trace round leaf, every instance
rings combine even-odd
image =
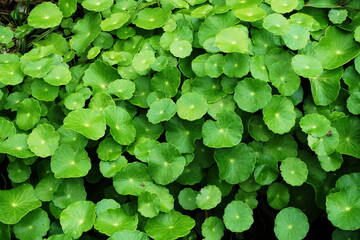
[[[239,107],[241,109],[248,112],[255,112],[265,107],[270,100],[272,95],[271,94],[271,87],[265,82],[261,80],[257,79],[246,78],[238,83],[235,89],[234,99]]]
[[[255,165],[256,156],[252,149],[245,144],[241,143],[233,148],[216,149],[214,155],[217,164],[219,169],[219,174],[220,178],[231,184],[236,184],[244,181],[249,178],[254,169]]]
[[[290,157],[282,160],[280,167],[281,173],[281,174],[284,180],[289,184],[293,186],[300,186],[307,180],[308,172],[307,165],[298,158]]]
[[[322,71],[323,71],[321,63],[315,58],[311,56],[301,55],[296,55],[296,56],[292,58],[292,62],[291,63],[294,70],[297,74],[303,77],[308,78],[316,77],[320,75],[321,75]]]
[[[168,213],[162,213],[154,218],[148,219],[145,229],[146,233],[155,240],[173,240],[187,235],[190,231],[195,225],[195,221],[191,218],[173,210]]]
[[[41,238],[45,236],[50,228],[50,220],[47,213],[43,210],[41,209],[37,209],[27,214],[23,219],[22,217],[21,221],[14,225],[13,230],[15,234],[16,237],[21,240],[24,239],[33,240]]]
[[[0,222],[7,224],[14,224],[18,222],[28,213],[35,209],[40,207],[41,203],[38,199],[35,194],[35,190],[33,188],[30,184],[23,184],[9,190],[0,190],[0,202],[2,203],[0,206]]]
[[[27,141],[29,148],[29,149],[37,155],[43,158],[53,155],[58,147],[58,143],[60,139],[60,137],[59,133],[57,133],[52,125],[46,123],[37,125],[37,127],[33,129],[28,138]]]
[[[221,202],[221,193],[220,189],[216,186],[212,185],[208,185],[208,186],[203,187],[197,195],[196,198],[196,202],[197,206],[201,209],[206,209],[206,210],[214,208]]]
[[[331,221],[333,225],[341,229],[350,231],[360,229],[360,205],[358,200],[360,192],[358,187],[353,186],[343,189],[339,192],[331,193],[326,197],[326,212],[327,210],[329,220]]]
[[[60,25],[63,15],[59,8],[54,4],[50,2],[44,2],[42,3],[37,5],[33,8],[28,17],[28,24],[33,27],[36,28],[44,28],[42,29],[55,27],[59,25]]]
[[[64,120],[64,127],[75,131],[80,133],[86,137],[93,140],[97,140],[104,136],[106,127],[104,118],[102,117],[100,113],[94,110],[88,109],[79,109],[69,113]]]
[[[208,107],[208,105],[206,99],[201,95],[197,93],[185,93],[178,99],[176,103],[177,107],[177,112],[180,118],[190,121],[193,121],[199,119],[204,115],[206,114]]]
[[[290,12],[296,8],[298,4],[298,0],[272,0],[270,3],[273,10],[278,13],[286,13]]]
[[[98,214],[96,220],[94,224],[94,228],[100,232],[109,236],[113,235],[114,233],[119,232],[126,230],[136,230],[137,224],[138,224],[138,220],[137,215],[131,216],[128,215],[123,209],[119,208],[114,208],[112,209],[108,209]]]
[[[275,219],[275,223],[274,230],[276,237],[280,240],[285,240],[289,239],[300,240],[304,238],[307,234],[309,229],[309,225],[308,220],[305,214],[301,210],[291,207],[287,207],[289,208],[282,209],[277,215]]]
[[[176,113],[176,105],[171,99],[167,98],[163,98],[151,104],[147,114],[150,123],[156,124],[163,121],[166,121],[173,117]]]
[[[285,97],[284,96],[274,95],[268,104],[263,110],[263,118],[265,123],[271,131],[275,133],[282,134],[290,131],[293,126],[295,125],[296,113],[293,106],[292,102]]]
[[[215,44],[222,52],[229,53],[235,52],[242,53],[246,53],[250,51],[249,47],[251,44],[251,42],[246,31],[242,28],[235,27],[232,27],[224,29],[216,35],[215,40]]]
[[[92,202],[88,201],[77,201],[67,206],[67,208],[62,211],[60,215],[60,222],[62,229],[64,233],[69,235],[75,239],[79,238],[83,232],[90,230],[95,222],[96,215],[95,214],[95,209],[96,205]]]
[[[214,148],[231,147],[239,144],[242,138],[243,130],[243,126],[241,118],[234,112],[230,111],[222,111],[216,115],[217,121],[207,120],[204,124],[202,128],[202,133],[204,145]]]
[[[178,197],[179,203],[181,206],[183,208],[187,210],[193,210],[197,208],[196,197],[197,199],[198,192],[190,188],[183,188],[179,193]]]
[[[82,6],[86,9],[92,11],[100,12],[110,8],[113,4],[113,0],[85,0],[82,2]]]
[[[162,8],[156,7],[154,8],[146,8],[138,12],[137,16],[136,17],[133,21],[133,22],[137,27],[149,30],[161,27],[165,24],[170,15],[171,11]]]
[[[253,217],[253,213],[249,206],[245,203],[241,201],[232,201],[225,208],[223,217],[224,223],[226,228],[233,232],[242,232],[247,230],[250,228],[254,221]]]
[[[300,126],[303,132],[310,134],[315,137],[321,137],[327,134],[330,128],[330,121],[325,117],[316,113],[312,113],[314,114],[307,114],[303,117],[301,118],[300,122]]]
[[[217,217],[208,217],[210,218],[206,218],[202,225],[201,230],[202,228],[202,235],[206,238],[204,239],[213,240],[221,240],[221,239],[224,235],[224,225],[222,221],[222,220]]]
[[[91,167],[90,159],[87,153],[84,149],[75,150],[68,145],[61,145],[56,151],[54,155],[52,156],[51,161],[51,169],[54,173],[56,178],[69,178],[82,177],[87,175]]]
[[[354,40],[353,34],[344,31],[334,26],[330,26],[326,31],[324,37],[321,38],[319,42],[315,47],[314,53],[315,53],[314,57],[320,61],[324,69],[334,69],[348,62],[355,57],[360,53],[360,44]]]
[[[184,169],[186,161],[184,157],[182,157],[178,149],[174,146],[168,143],[160,143],[154,147],[150,154],[149,159],[149,164],[148,169],[149,173],[156,183],[166,185],[176,180],[180,175]]]

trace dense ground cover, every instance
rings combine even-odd
[[[93,0],[17,1],[8,0],[0,3],[0,212],[0,239],[38,240],[107,239],[165,240],[176,239],[278,239],[282,240],[313,239],[360,239],[360,215],[360,118],[360,2],[355,0],[138,0]]]

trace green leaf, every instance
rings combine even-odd
[[[150,122],[154,124],[164,121],[166,121],[173,117],[176,113],[176,105],[171,99],[167,98],[164,98],[157,101],[156,101],[150,105],[150,109],[148,111],[147,116]]]
[[[259,7],[255,6],[251,7],[248,7],[236,9],[234,12],[234,15],[243,21],[252,22],[257,21],[263,19],[266,15],[266,11],[263,9]]]
[[[173,117],[167,122],[165,126],[166,130],[165,134],[167,142],[172,144],[178,148],[181,153],[192,153],[195,149],[195,145],[194,143],[196,139],[201,139],[201,129],[203,122],[201,120],[190,122],[181,119],[177,117]]]
[[[290,131],[295,124],[296,113],[293,106],[292,102],[283,96],[278,95],[274,95],[270,101],[267,106],[263,110],[263,118],[265,123],[271,131],[275,133],[282,134]]]
[[[4,118],[0,118],[0,142],[1,142],[8,138],[8,137],[16,134],[16,129],[13,123],[13,122],[10,121]]]
[[[14,34],[12,30],[8,27],[2,26],[0,26],[0,43],[2,43],[6,44],[10,43],[14,36]]]
[[[213,217],[206,218],[202,225],[201,230],[202,228],[202,235],[206,238],[204,239],[213,240],[220,240],[224,235],[224,225],[222,221],[222,220],[217,217],[213,216]]]
[[[289,191],[287,187],[281,183],[277,182],[275,182],[270,185],[269,186],[267,190],[267,201],[270,206],[275,209],[279,210],[285,208],[288,204],[290,199],[290,195]]]
[[[79,201],[82,201],[86,199],[87,194],[84,187],[82,179],[78,178],[72,179],[63,179],[61,183],[54,193],[53,198],[52,200],[55,206],[62,209],[66,208],[69,204]]]
[[[31,11],[28,17],[28,24],[33,27],[38,28],[42,28],[44,29],[58,26],[61,22],[63,15],[58,6],[50,2],[43,2],[43,3],[36,5]]]
[[[199,119],[204,115],[206,114],[208,107],[207,101],[206,100],[203,96],[199,94],[194,92],[195,93],[186,93],[181,96],[177,101],[176,103],[177,107],[177,112],[180,118],[190,121],[193,121]]]
[[[277,215],[275,219],[275,223],[274,230],[276,237],[280,240],[292,239],[296,240],[300,240],[304,238],[307,234],[309,229],[309,225],[307,217],[302,211],[296,208],[292,207],[287,207],[289,208],[282,209]]]
[[[320,61],[324,69],[334,69],[345,64],[357,56],[360,52],[360,43],[355,42],[354,38],[352,33],[345,32],[334,26],[330,26],[326,31],[324,37],[321,38],[319,42],[316,46],[314,52],[315,53],[314,57]]]
[[[69,83],[72,78],[71,72],[69,70],[69,66],[65,64],[61,64],[63,65],[58,65],[54,66],[50,72],[44,77],[44,81],[50,84],[51,85],[56,86],[65,85]]]
[[[114,208],[112,209],[108,209],[98,214],[96,220],[94,224],[94,228],[100,232],[109,236],[112,236],[114,233],[119,232],[126,230],[132,231],[136,230],[137,225],[138,223],[138,219],[137,215],[131,216],[130,216],[121,208]]]
[[[343,70],[341,67],[336,69],[324,71],[320,76],[314,78],[310,78],[311,90],[313,99],[316,105],[326,106],[332,102],[338,97],[340,89],[340,79],[343,74]]]
[[[213,185],[207,185],[200,190],[196,197],[196,203],[199,208],[204,210],[208,210],[216,207],[221,201],[221,192],[219,188],[217,186]]]
[[[38,101],[32,98],[27,98],[22,101],[19,104],[17,109],[17,113],[15,121],[18,127],[22,130],[28,130],[32,128],[40,119],[40,110],[41,112],[40,106]]]
[[[28,137],[26,134],[22,133],[20,134],[16,134],[9,137],[4,141],[0,143],[0,151],[1,153],[5,153],[18,158],[26,158],[34,156],[34,152],[33,154],[28,147],[27,141]]]
[[[293,186],[300,186],[307,180],[308,172],[307,166],[301,159],[292,157],[288,157],[282,161],[280,166],[281,174],[283,178],[286,182],[287,183]]]
[[[109,106],[103,111],[103,115],[107,125],[110,127],[110,132],[115,141],[122,145],[128,145],[132,143],[135,139],[136,134],[136,130],[132,122],[132,119],[130,115],[126,110],[121,107],[113,106]]]
[[[155,240],[172,240],[176,239],[180,237],[186,236],[195,225],[195,221],[191,218],[176,211],[173,210],[168,213],[162,213],[154,218],[148,219],[145,229],[146,233]]]
[[[270,4],[272,9],[276,12],[279,13],[286,13],[290,12],[296,8],[298,4],[298,0],[271,0]]]
[[[198,192],[190,188],[184,188],[179,192],[178,199],[180,206],[186,210],[194,210],[197,208],[198,208],[196,200],[198,193]]]
[[[209,104],[219,100],[225,96],[226,94],[222,89],[220,80],[218,79],[207,77],[196,77],[190,80],[191,87],[193,92],[199,93],[204,97],[205,97]]]
[[[161,71],[154,74],[154,75],[151,79],[151,86],[153,90],[158,91],[164,93],[166,97],[170,98],[175,96],[177,92],[180,85],[180,81],[181,75],[178,69],[174,67],[168,67]]]
[[[155,194],[148,192],[144,192],[140,194],[138,200],[138,210],[144,217],[151,218],[156,216],[159,214],[160,206],[160,201],[159,197]]]
[[[241,142],[243,131],[243,126],[241,118],[234,112],[230,111],[222,111],[216,115],[217,121],[207,120],[204,124],[202,128],[202,133],[204,145],[214,148],[231,147],[235,146]]]
[[[296,91],[300,86],[300,77],[296,74],[292,68],[291,63],[286,61],[279,61],[277,62],[272,64],[268,67],[269,71],[269,79],[273,85],[277,88],[280,93],[285,96],[289,96],[295,93]]]
[[[339,135],[336,129],[332,127],[330,127],[327,134],[321,137],[314,137],[310,135],[307,137],[309,147],[319,156],[323,156],[328,155],[334,152],[336,149],[339,143]]]
[[[191,42],[184,40],[176,40],[170,44],[170,51],[175,57],[184,58],[190,56],[190,55],[192,51],[192,47]]]
[[[0,222],[7,224],[14,224],[20,221],[25,215],[33,210],[38,208],[41,206],[41,202],[38,199],[35,194],[35,190],[33,188],[30,184],[22,184],[17,187],[13,188],[9,190],[0,190],[0,202],[2,203],[0,206]]]
[[[77,6],[77,1],[67,0],[59,0],[58,2],[58,6],[62,12],[64,17],[65,18],[69,17],[74,13],[76,12]]]
[[[59,133],[57,133],[52,125],[45,123],[44,124],[40,124],[35,128],[32,131],[29,135],[27,141],[29,148],[34,154],[43,158],[53,155],[58,147],[58,143],[60,139],[60,137]]]
[[[360,92],[355,93],[349,95],[351,96],[347,99],[347,107],[350,113],[355,114],[355,115],[360,114]]]
[[[113,179],[113,184],[115,189],[119,194],[124,195],[133,195],[138,196],[145,190],[144,187],[148,184],[152,182],[152,180],[148,172],[148,169],[146,165],[138,162],[132,162],[134,163],[129,163],[120,169],[116,174]]]
[[[38,184],[36,186],[35,191],[36,195],[41,201],[46,202],[51,201],[55,192],[63,180],[55,178],[52,174],[48,174],[46,177],[42,178]]]
[[[2,84],[11,85],[16,85],[22,82],[23,82],[24,77],[24,73],[22,72],[20,63],[18,61],[16,62],[15,62],[0,64],[0,81]]]
[[[360,121],[358,118],[352,117],[347,117],[335,121],[334,120],[333,125],[336,129],[339,135],[339,143],[336,148],[336,149],[339,153],[349,155],[358,158],[360,157],[360,150],[358,147],[360,143],[360,137],[359,139],[360,133]]]
[[[250,52],[251,42],[248,36],[248,34],[242,25],[239,25],[239,27],[234,27],[226,28],[219,32],[215,37],[215,44],[222,52],[229,53],[235,52],[242,53],[246,53]]]
[[[84,18],[80,19],[75,25],[72,31],[73,31],[74,35],[71,38],[70,43],[73,49],[79,54],[80,54],[84,53],[88,46],[94,41],[101,31],[100,25],[101,19],[100,14],[96,13],[88,12],[90,13],[85,14]]]
[[[303,48],[307,45],[310,38],[310,34],[306,27],[296,24],[290,24],[290,28],[289,32],[284,35],[281,36],[284,41],[285,45],[292,50],[298,50]]]
[[[94,91],[94,93],[105,92],[109,84],[115,80],[119,78],[117,71],[113,68],[102,62],[98,60],[91,64],[89,68],[85,71],[83,79],[85,87],[86,86],[91,86]]]
[[[326,117],[316,113],[311,113],[313,114],[307,114],[303,117],[301,118],[300,122],[300,126],[302,130],[302,131],[315,137],[321,137],[327,134],[330,128],[330,122]]]
[[[47,83],[40,79],[35,79],[31,86],[32,96],[37,99],[39,100],[46,101],[54,101],[58,96],[59,89],[55,86],[53,86]]]
[[[244,76],[249,72],[249,68],[250,58],[249,56],[245,54],[235,53],[230,53],[225,56],[225,63],[223,71],[226,76],[240,78]]]
[[[113,0],[85,0],[82,2],[82,6],[86,9],[91,11],[100,12],[109,9],[113,4]]]
[[[113,13],[112,15],[101,22],[100,26],[103,31],[110,31],[121,28],[125,23],[129,20],[130,16],[129,14],[121,12],[117,12],[119,13]]]
[[[176,180],[180,175],[184,169],[186,163],[185,158],[181,155],[179,151],[174,145],[167,143],[160,143],[154,147],[150,154],[149,159],[149,163],[148,170],[150,175],[154,180],[157,184],[166,185]]]
[[[247,204],[241,201],[235,201],[235,200],[231,202],[225,207],[223,218],[224,223],[226,228],[233,232],[242,232],[247,230],[250,228],[254,221],[253,217],[253,213],[252,211]]]
[[[136,18],[132,21],[137,27],[149,30],[161,27],[163,26],[169,17],[171,13],[170,11],[163,8],[156,7],[154,8],[146,8],[138,12]]]
[[[231,184],[236,184],[244,181],[249,178],[254,169],[255,165],[256,157],[254,151],[244,143],[241,143],[233,148],[215,149],[214,156],[219,169],[219,174],[220,178]]]
[[[360,220],[359,216],[360,208],[358,199],[360,192],[359,188],[354,186],[350,186],[338,192],[330,193],[326,198],[326,211],[328,215],[328,219],[330,220],[333,225],[343,230],[356,230],[360,228]]]
[[[291,63],[294,70],[297,74],[303,77],[307,78],[318,77],[323,71],[321,63],[315,58],[311,56],[301,55],[296,55],[296,56],[292,58],[292,62]]]
[[[8,175],[9,179],[13,182],[17,183],[21,183],[24,182],[29,179],[31,173],[31,169],[30,167],[25,165],[24,161],[20,159],[19,159],[9,163],[7,167]]]
[[[35,209],[35,210],[29,213],[16,224],[14,225],[13,230],[15,234],[15,236],[19,239],[26,239],[33,240],[41,238],[45,236],[50,228],[50,220],[47,213],[44,210],[40,209]]]
[[[334,171],[340,168],[343,162],[343,159],[341,154],[337,152],[333,152],[332,154],[324,156],[318,156],[318,159],[322,168],[323,169],[328,172],[330,171]]]
[[[277,13],[273,13],[271,14],[270,14],[263,19],[263,23],[262,25],[265,29],[274,34],[279,35],[284,35],[289,33],[290,29],[290,24],[286,18],[282,15]]]
[[[332,23],[336,24],[340,24],[345,21],[348,15],[348,11],[345,9],[330,9],[329,13],[328,14],[329,19]]]
[[[125,157],[121,156],[119,158],[113,161],[105,162],[106,161],[101,161],[99,165],[100,171],[103,176],[107,178],[110,178],[115,176],[117,172],[125,166],[126,166],[128,162],[127,161]]]
[[[86,137],[93,140],[97,140],[104,136],[106,127],[105,120],[101,114],[94,110],[88,109],[79,109],[69,113],[64,120],[64,127],[80,133]]]
[[[271,87],[265,82],[261,80],[257,79],[246,78],[243,80],[239,81],[235,89],[234,99],[239,107],[241,109],[245,111],[253,113],[265,107],[270,100],[272,95],[271,94]]]
[[[89,201],[78,201],[73,203],[72,203],[65,208],[61,213],[60,218],[60,222],[63,232],[68,235],[75,239],[79,238],[84,232],[88,231],[92,228],[96,218],[95,211],[95,206],[96,206],[93,202]]]
[[[82,177],[87,175],[91,167],[90,159],[87,153],[84,149],[75,150],[70,147],[72,146],[66,145],[62,145],[56,150],[55,154],[51,158],[51,169],[54,173],[56,178],[67,178]]]
[[[124,79],[120,79],[114,81],[109,84],[107,89],[107,93],[112,94],[113,94],[122,100],[130,99],[135,91],[135,85],[132,81]]]
[[[149,240],[148,236],[144,233],[137,230],[132,231],[126,230],[118,232],[117,232],[112,235],[108,240],[120,240],[124,239],[131,240]]]

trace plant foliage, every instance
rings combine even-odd
[[[0,239],[43,240],[104,239],[114,240],[231,239],[271,239],[288,240],[315,239],[326,231],[326,238],[359,240],[360,222],[360,20],[360,1],[313,0],[80,0],[53,1],[6,1],[0,7]],[[11,13],[6,2],[15,7]]]

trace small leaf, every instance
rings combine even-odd
[[[275,219],[275,223],[274,230],[276,237],[280,240],[286,240],[290,238],[296,240],[300,240],[304,238],[307,234],[309,229],[309,225],[308,220],[305,214],[300,210],[296,208],[292,207],[287,207],[289,208],[282,209],[277,215]]]
[[[223,218],[224,223],[226,228],[233,232],[242,232],[247,230],[250,228],[254,221],[253,217],[253,213],[249,206],[245,203],[241,201],[231,201],[225,208]]]
[[[50,2],[43,2],[43,3],[36,5],[31,11],[28,18],[28,24],[33,27],[38,28],[42,28],[44,29],[58,26],[61,22],[63,15],[58,6]]]

